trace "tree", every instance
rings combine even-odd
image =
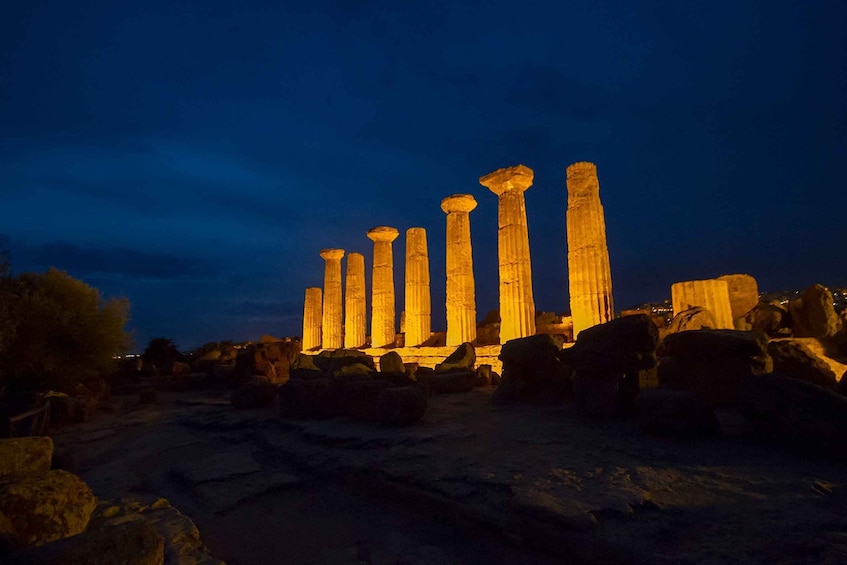
[[[170,374],[175,362],[181,361],[185,358],[178,350],[177,346],[172,340],[167,338],[157,337],[150,340],[142,355],[142,359],[145,364],[149,364],[153,366],[157,372],[162,372],[166,374]]]
[[[123,329],[129,317],[129,302],[124,298],[103,300],[98,290],[70,276],[66,272],[51,268],[45,273],[25,273],[5,279],[2,302],[8,306],[12,330],[7,337],[7,346],[0,356],[0,376],[13,387],[22,390],[70,390],[78,383],[110,373],[115,367],[114,356],[127,350],[132,337]]]

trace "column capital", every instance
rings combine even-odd
[[[342,259],[345,253],[345,249],[330,248],[320,250],[320,255],[323,259],[328,260],[338,260]]]
[[[387,226],[379,226],[371,229],[367,232],[367,237],[375,242],[392,242],[399,236],[399,232],[396,228]]]
[[[445,213],[460,212],[468,213],[474,210],[477,206],[477,202],[473,196],[469,194],[455,194],[444,198],[441,202],[441,208]]]
[[[488,188],[494,193],[499,196],[506,192],[514,190],[522,192],[527,190],[532,184],[534,177],[534,171],[525,165],[520,164],[515,166],[499,169],[479,178],[480,184]]]

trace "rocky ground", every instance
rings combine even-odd
[[[580,418],[570,406],[495,406],[488,387],[465,393],[432,397],[425,418],[410,428],[390,428],[345,420],[280,420],[275,408],[233,410],[223,389],[160,394],[158,404],[139,407],[136,397],[113,397],[113,412],[53,435],[57,452],[71,455],[73,468],[101,499],[163,497],[195,522],[211,554],[231,564],[294,563],[552,563],[556,562],[633,563],[691,562],[704,563],[835,563],[847,561],[847,468],[842,464],[812,459],[745,442],[733,435],[733,416],[722,414],[723,437],[679,441],[646,437],[632,421],[620,420],[597,421]]]

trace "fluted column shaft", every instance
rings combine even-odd
[[[372,347],[386,347],[391,346],[395,343],[396,333],[396,318],[395,295],[393,272],[393,252],[392,243],[399,233],[397,229],[392,227],[381,226],[368,231],[368,237],[374,241],[374,255],[372,285],[372,315],[371,338]]]
[[[469,194],[460,194],[445,198],[440,205],[446,215],[446,311],[447,323],[446,346],[456,346],[466,342],[472,342],[477,338],[476,327],[475,284],[473,269],[469,213],[477,207],[477,201]]]
[[[320,252],[321,257],[325,259],[325,266],[322,321],[322,348],[327,349],[336,349],[342,347],[343,339],[343,304],[342,289],[341,260],[345,253],[343,249],[325,249]]]
[[[303,351],[319,348],[321,344],[322,306],[322,292],[321,288],[315,287],[308,287],[305,292],[303,324],[302,347]]]
[[[599,198],[599,185],[595,164],[582,162],[571,165],[567,170],[568,206],[566,214],[567,224],[569,286],[570,303],[575,339],[582,330],[611,320],[614,316],[610,262],[606,238],[604,211]]]
[[[726,280],[712,279],[707,279],[674,283],[671,288],[673,312],[675,315],[696,305],[707,309],[713,314],[716,324],[716,329],[734,329],[728,284]]]
[[[417,346],[429,339],[431,331],[431,310],[430,279],[428,249],[425,229],[420,227],[408,228],[406,235],[405,290],[405,346]]]
[[[348,254],[345,287],[345,307],[344,348],[350,348],[362,347],[366,341],[366,319],[367,315],[366,306],[365,273],[364,255],[355,252]]]
[[[500,344],[510,340],[535,334],[535,310],[532,285],[530,253],[524,193],[531,185],[534,175],[532,170],[522,165],[497,170],[481,178],[479,182],[498,195],[498,247],[500,290]]]

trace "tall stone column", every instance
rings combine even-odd
[[[342,347],[343,340],[342,291],[341,260],[346,252],[342,249],[322,249],[320,255],[325,261],[324,290],[322,318],[322,328],[323,334],[322,345],[323,349],[336,349]]]
[[[477,207],[477,203],[473,196],[468,194],[456,194],[443,199],[440,207],[447,215],[446,246],[446,309],[447,323],[446,346],[456,346],[466,342],[473,342],[476,338],[475,284],[473,270],[469,213]]]
[[[366,300],[364,255],[353,252],[347,256],[345,290],[344,348],[356,348],[364,346],[366,342]]]
[[[374,241],[374,252],[372,286],[372,312],[371,341],[372,347],[385,347],[394,346],[396,335],[395,319],[396,317],[394,280],[393,275],[393,254],[392,243],[400,233],[394,227],[380,226],[369,230],[367,234],[368,238]]]
[[[303,351],[320,348],[321,344],[322,308],[322,292],[321,288],[315,287],[308,287],[305,292],[303,324],[302,347]]]
[[[534,176],[533,170],[521,164],[511,167],[499,169],[479,179],[480,183],[499,197],[498,212],[498,222],[499,292],[501,325],[500,330],[500,344],[510,340],[535,334],[535,308],[533,296],[529,242],[524,193],[532,184]]]
[[[674,316],[687,309],[697,306],[707,309],[713,314],[716,324],[716,329],[734,329],[729,290],[728,281],[717,279],[708,279],[674,283],[671,288],[673,312]]]
[[[429,339],[431,332],[431,306],[429,262],[426,231],[423,227],[411,227],[406,232],[405,291],[405,322],[404,326],[405,334],[405,346],[417,346]]]
[[[574,338],[584,329],[610,321],[614,316],[610,262],[607,245],[604,212],[599,195],[599,184],[595,164],[587,162],[577,162],[567,168],[568,205],[566,214],[567,228],[569,289]]]

